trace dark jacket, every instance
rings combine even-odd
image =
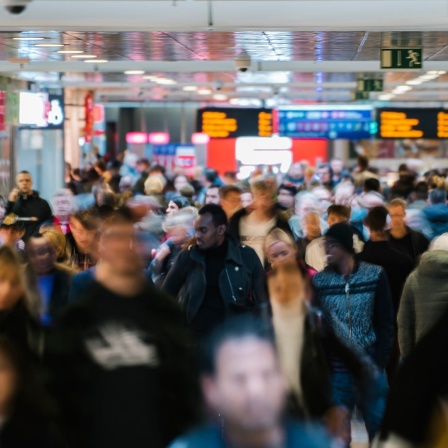
[[[267,295],[265,285],[265,273],[258,257],[252,248],[238,243],[232,238],[227,235],[228,245],[227,255],[225,261],[225,269],[221,272],[219,280],[219,289],[229,314],[260,309],[267,304]],[[196,245],[191,245],[179,254],[163,285],[163,291],[172,296],[178,298],[179,302],[186,311],[187,321],[191,323],[203,303],[206,284],[205,271],[205,258]]]
[[[101,447],[116,448],[125,446],[163,448],[196,421],[199,400],[189,337],[183,315],[176,303],[148,285],[138,294],[128,297],[120,297],[94,280],[87,295],[69,306],[66,311],[56,323],[48,340],[45,362],[49,372],[49,388],[58,402],[63,429],[73,447],[97,448]]]
[[[414,230],[406,226],[406,228],[410,234],[412,241],[412,246],[414,262],[418,263],[420,256],[428,249],[429,245],[429,241],[423,233]],[[386,230],[386,235],[390,238],[390,229]],[[395,248],[394,244],[392,240],[390,240],[390,245]]]
[[[443,234],[444,233],[448,232],[448,206],[444,203],[440,203],[438,204],[430,205],[422,210],[422,214],[426,220],[429,228],[431,229],[431,233],[430,238],[433,239]]]
[[[28,238],[37,233],[42,223],[52,219],[52,211],[47,201],[39,197],[39,193],[37,191],[33,191],[31,195],[20,195],[15,202],[8,201],[6,207],[5,214],[13,213],[20,217],[36,217],[38,221],[29,221],[24,223],[25,229],[25,234],[22,240],[26,241]]]
[[[321,426],[305,425],[300,425],[297,423],[291,423],[286,425],[285,429],[286,433],[286,440],[283,446],[287,448],[307,447],[308,448],[327,448],[331,446],[331,441]],[[222,429],[219,425],[209,425],[197,429],[176,440],[169,448],[228,448],[229,446],[223,438]]]
[[[144,195],[145,193],[145,183],[149,175],[149,173],[147,172],[143,172],[140,177],[136,182],[133,188],[133,193],[136,194],[140,194]]]

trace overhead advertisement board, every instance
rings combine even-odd
[[[61,129],[64,124],[64,99],[63,95],[54,95],[42,92],[20,92],[19,107],[19,123],[21,127],[52,129]]]
[[[358,140],[371,138],[375,125],[373,121],[371,108],[357,108],[353,107],[349,108],[325,106],[321,107],[304,106],[299,108],[278,110],[278,125],[279,135],[292,138],[317,138]]]
[[[377,110],[378,128],[378,137],[385,139],[394,138],[398,139],[413,138],[439,139],[448,138],[448,110],[440,108],[386,108]]]
[[[231,138],[255,136],[264,137],[268,137],[272,135],[273,131],[273,115],[271,109],[223,108],[206,108],[198,110],[197,116],[197,131],[208,135],[212,138]]]

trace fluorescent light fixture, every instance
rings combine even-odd
[[[85,52],[82,50],[61,50],[56,52],[59,54],[81,54]]]
[[[183,91],[188,91],[192,92],[197,90],[198,89],[197,86],[184,86],[183,89]]]
[[[226,95],[222,94],[215,94],[214,96],[213,94],[213,99],[217,101],[226,101],[228,97]]]
[[[240,99],[238,98],[233,98],[229,100],[229,103],[233,105],[239,105],[240,103]]]
[[[212,93],[212,90],[208,89],[201,89],[196,92],[200,95],[207,95]]]
[[[123,73],[127,75],[140,75],[145,73],[145,71],[143,70],[127,70]]]
[[[155,82],[158,84],[165,85],[172,85],[177,83],[176,81],[171,79],[165,78],[155,78],[154,81]]]
[[[86,54],[80,54],[78,55],[72,55],[71,57],[75,59],[94,59],[98,57],[96,55]]]
[[[419,78],[415,78],[417,79],[410,80],[405,83],[408,85],[413,86],[417,86],[423,84],[425,81]]]
[[[437,75],[440,73],[437,71],[428,71],[427,74],[430,75]]]
[[[64,47],[64,44],[52,43],[41,43],[43,44],[39,44],[33,45],[36,47],[56,48]]]
[[[13,40],[26,41],[32,41],[41,40],[45,40],[45,38],[43,37],[13,37]]]
[[[156,79],[160,79],[158,77],[151,75],[147,75],[143,76],[144,79],[153,81],[154,83]]]
[[[378,97],[378,100],[383,101],[387,101],[395,97],[394,96],[393,94],[383,94]]]
[[[84,63],[105,63],[110,62],[106,59],[87,59],[89,60],[84,60]]]

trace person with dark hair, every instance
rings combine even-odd
[[[330,164],[328,163],[324,163],[319,166],[317,170],[317,175],[320,181],[321,185],[332,190],[334,186],[333,181],[333,172]]]
[[[406,202],[400,198],[396,198],[389,202],[387,207],[390,217],[390,224],[389,228],[386,232],[390,245],[397,250],[404,253],[412,258],[415,264],[417,264],[421,255],[429,248],[429,240],[421,233],[408,227],[406,223]]]
[[[153,175],[157,174],[161,175],[165,177],[166,173],[166,169],[164,166],[156,164],[157,165],[152,165],[150,169],[149,170],[149,175]]]
[[[205,204],[206,196],[207,191],[210,186],[215,185],[219,188],[222,184],[217,171],[213,169],[209,168],[205,168],[200,177],[200,181],[202,188],[198,194],[197,201],[201,204]]]
[[[277,190],[277,202],[275,206],[278,210],[285,211],[291,217],[294,213],[295,201],[295,197],[298,191],[294,184],[282,183]]]
[[[188,199],[183,196],[178,195],[172,197],[169,202],[166,210],[166,214],[169,215],[183,208],[191,206],[190,205]]]
[[[145,182],[148,177],[151,164],[149,160],[145,158],[139,158],[136,163],[136,169],[140,176],[134,185],[132,190],[134,194],[140,194],[145,195]]]
[[[232,217],[234,213],[241,209],[242,205],[241,200],[242,190],[236,185],[231,184],[220,187],[219,192],[220,204],[225,212],[228,219]]]
[[[220,187],[217,185],[213,184],[209,186],[206,189],[205,204],[215,204],[220,205],[220,198],[219,191]]]
[[[425,236],[429,236],[431,232],[426,220],[423,215],[422,211],[427,207],[428,203],[428,199],[429,187],[427,183],[423,181],[416,183],[414,188],[409,197],[410,201],[407,207],[407,225],[412,229],[421,232],[425,234]]]
[[[379,428],[385,406],[388,387],[384,370],[388,364],[393,346],[394,324],[393,304],[386,275],[381,267],[357,261],[353,245],[353,232],[348,224],[340,223],[332,226],[327,232],[325,238],[328,266],[311,279],[316,293],[316,304],[323,312],[324,316],[330,327],[343,342],[374,363],[379,370],[379,385],[375,394],[363,396],[347,368],[339,358],[335,357],[332,364],[332,373],[333,401],[336,405],[346,407],[351,413],[356,403],[360,406],[371,441]]]
[[[86,294],[71,304],[63,315],[55,323],[47,345],[46,360],[51,377],[50,388],[58,402],[61,418],[70,446],[90,448],[146,447],[163,448],[195,421],[198,414],[198,398],[190,349],[191,345],[182,313],[177,304],[147,283],[139,257],[134,249],[134,228],[130,213],[120,209],[100,224],[98,251],[101,262],[96,267],[93,280]]]
[[[336,186],[342,181],[344,177],[348,175],[348,173],[345,169],[343,160],[338,158],[332,158],[330,162],[330,165],[333,173],[332,180],[334,186]]]
[[[25,229],[25,233],[23,237],[25,242],[31,236],[39,231],[41,224],[52,219],[52,212],[50,206],[47,201],[39,197],[39,192],[32,190],[33,184],[31,174],[27,171],[20,171],[16,177],[16,186],[9,194],[5,211],[5,215],[13,213],[21,218],[31,218],[24,223]]]
[[[386,208],[379,206],[370,210],[365,220],[365,224],[370,232],[370,240],[366,242],[362,252],[357,255],[358,260],[364,262],[380,266],[383,268],[387,276],[393,302],[395,319],[396,320],[398,312],[402,291],[407,278],[414,268],[414,263],[411,257],[397,250],[390,246],[386,233],[388,212]],[[395,338],[394,351],[388,367],[389,382],[390,384],[397,370],[400,357],[397,333],[395,330]]]
[[[99,216],[93,209],[80,211],[71,216],[69,221],[71,233],[66,236],[67,242],[70,248],[70,263],[74,268],[82,271],[88,269],[96,264],[96,244],[97,232],[99,221]]]
[[[433,239],[447,232],[448,232],[448,216],[447,195],[445,190],[437,188],[430,191],[428,199],[429,205],[422,210],[422,214],[430,230],[429,238]]]
[[[354,174],[355,184],[357,191],[361,191],[364,187],[365,180],[371,178],[379,179],[377,175],[369,170],[369,160],[366,156],[360,155],[357,160],[357,166],[356,170]]]
[[[195,242],[179,254],[163,285],[163,291],[178,299],[186,314],[188,324],[195,334],[200,337],[206,335],[217,325],[230,316],[249,313],[259,313],[267,305],[267,299],[264,280],[265,276],[263,268],[257,255],[250,247],[240,244],[227,234],[227,216],[221,207],[215,204],[208,204],[199,209],[199,215],[195,222]]]
[[[224,448],[237,447],[241,448],[292,447],[325,448],[331,446],[331,441],[322,428],[314,425],[300,425],[284,418],[284,410],[286,406],[286,395],[285,384],[279,363],[272,331],[266,322],[250,319],[235,319],[217,329],[203,345],[201,364],[201,381],[203,393],[206,403],[216,416],[213,422],[196,429],[175,441],[169,448],[183,447],[202,448]]]

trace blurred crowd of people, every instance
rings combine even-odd
[[[172,175],[161,166],[128,154],[123,162],[98,160],[82,172],[66,164],[66,187],[47,202],[34,189],[30,172],[18,172],[15,187],[1,203],[0,246],[0,447],[129,447],[214,448],[349,447],[354,413],[362,415],[371,444],[380,447],[448,447],[447,401],[448,365],[442,351],[448,336],[448,185],[446,173],[434,170],[420,174],[401,164],[393,186],[384,182],[362,155],[351,171],[337,158],[314,169],[305,163],[294,163],[286,175],[276,174],[268,167],[260,167],[245,181],[230,171],[222,175],[210,168],[199,170],[194,178],[183,173]]]

